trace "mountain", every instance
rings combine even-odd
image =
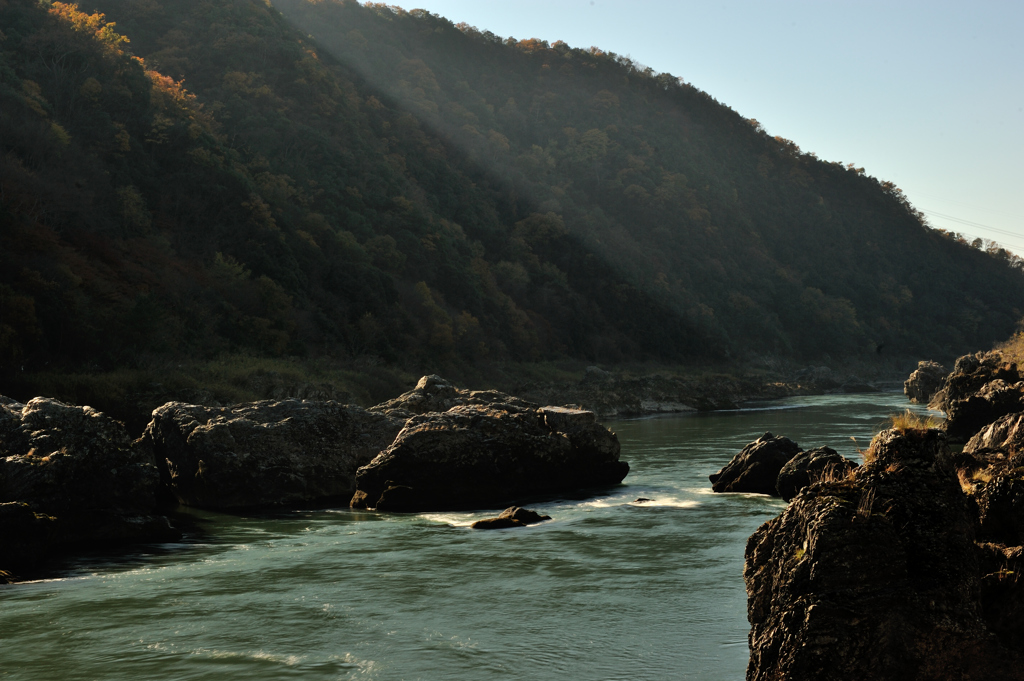
[[[857,169],[818,160],[679,80],[599,50],[499,38],[421,11],[329,1],[98,0],[92,13],[67,4],[0,0],[0,374],[57,367],[111,370],[174,359],[225,355],[370,357],[411,367],[568,357],[596,361],[717,361],[766,355],[801,359],[878,354],[946,356],[1008,336],[1024,308],[1024,280],[1017,259],[1001,250],[981,251],[951,235],[930,229],[897,188]]]

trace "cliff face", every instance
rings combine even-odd
[[[937,430],[891,430],[880,433],[865,456],[866,463],[840,479],[820,482],[802,490],[782,515],[763,525],[748,541],[744,576],[747,584],[751,655],[747,679],[761,681],[788,679],[1024,679],[1016,617],[1024,587],[1006,566],[1019,562],[1019,548],[977,543],[975,497],[966,494],[943,433]]]

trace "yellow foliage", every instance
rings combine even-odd
[[[1002,354],[1004,361],[1020,364],[1024,363],[1024,332],[1016,332],[1009,340],[994,348]]]
[[[104,13],[87,14],[78,10],[78,4],[54,2],[49,10],[50,14],[67,23],[76,31],[92,35],[97,41],[120,54],[120,44],[130,42],[127,37],[114,32],[115,22],[106,22]]]
[[[922,416],[908,409],[903,413],[889,416],[892,423],[892,428],[901,431],[918,431],[936,428],[939,426],[939,421],[933,417],[929,416]]]

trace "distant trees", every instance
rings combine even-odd
[[[896,352],[940,353],[955,343],[1007,335],[1024,304],[1019,258],[996,247],[929,230],[898,188],[839,164],[825,164],[669,74],[661,74],[619,55],[538,40],[508,40],[423,12],[376,4],[279,0],[275,5],[303,28],[296,31],[272,7],[256,1],[102,0],[91,15],[71,4],[8,0],[0,9],[0,362],[8,371],[15,363],[120,366],[158,357],[211,356],[220,353],[368,355],[411,365],[574,356],[592,361],[707,359],[768,352],[805,357],[837,352],[865,352],[881,338]],[[971,306],[972,315],[950,314],[949,307]]]

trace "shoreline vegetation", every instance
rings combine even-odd
[[[1024,307],[1024,262],[1001,248],[931,228],[898,188],[852,165],[822,161],[680,79],[611,53],[538,40],[503,39],[422,11],[346,1],[260,0],[101,0],[93,5],[1,0],[0,16],[0,383],[62,371],[121,374],[125,383],[191,383],[176,372],[180,363],[215,376],[220,357],[254,356],[269,364],[292,357],[339,357],[355,401],[373,402],[397,386],[366,357],[419,374],[437,372],[465,385],[482,385],[509,367],[558,366],[564,358],[598,366],[729,367],[760,356],[827,364],[825,354],[867,364],[889,357],[951,357],[1010,334]],[[220,403],[263,396],[230,376]],[[116,381],[76,400],[93,402],[120,388]],[[356,371],[384,381],[360,383]]]
[[[136,438],[150,421],[153,409],[174,400],[204,406],[219,406],[270,399],[332,400],[367,408],[407,391],[424,374],[437,373],[461,385],[498,390],[544,404],[577,404],[596,413],[602,419],[735,408],[743,403],[802,395],[899,389],[915,363],[909,359],[865,362],[804,364],[770,357],[745,364],[595,364],[569,358],[544,362],[450,364],[424,371],[386,363],[374,355],[346,362],[327,358],[271,358],[237,354],[210,360],[162,360],[144,368],[13,372],[0,377],[0,393],[23,403],[39,395],[71,404],[89,405],[123,423]]]

